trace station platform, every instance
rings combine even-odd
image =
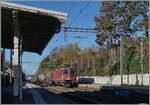
[[[39,86],[31,83],[25,83],[27,82],[23,83],[22,94],[22,101],[19,101],[19,99],[14,97],[13,94],[13,88],[12,86],[2,87],[1,92],[2,90],[1,95],[1,104],[61,104],[65,103],[72,104],[76,103],[72,101],[62,96],[61,96],[58,94],[53,93],[46,90],[45,90]],[[60,99],[62,100],[57,100]]]
[[[57,90],[58,92],[54,92],[51,88],[50,90],[43,88],[38,85],[36,85],[32,83],[23,82],[22,95],[22,102],[21,102],[16,98],[13,95],[13,88],[11,85],[7,86],[1,88],[1,103],[4,104],[65,104],[63,103],[70,104],[75,104],[78,102],[74,101],[73,102],[74,98],[70,99],[67,97],[63,95],[65,94],[59,93],[59,89]],[[133,101],[133,103],[149,103],[149,88],[131,87],[133,88],[129,87],[131,88],[124,86],[126,87],[112,86],[100,86],[102,87],[98,89],[92,93],[98,95],[102,94],[101,98],[105,96],[106,98],[110,95],[111,99],[115,98],[119,100],[124,99],[128,100],[128,104],[129,103],[132,103],[130,102],[129,101]],[[83,92],[77,89],[81,89],[80,86],[86,86],[86,89],[90,89],[92,87],[96,88],[97,85],[94,86],[94,85],[87,86],[87,85],[88,84],[84,85],[86,84],[82,85],[84,84],[78,86],[80,87],[76,89],[77,92],[73,92],[72,94],[77,94],[78,92],[82,93],[78,95],[83,95]],[[85,94],[91,94],[92,91],[84,90]],[[65,90],[69,92],[70,89]],[[108,95],[107,97],[105,95],[107,94]],[[110,101],[110,103],[112,102],[114,101]],[[112,95],[114,97],[111,97]],[[122,102],[121,100],[120,103]]]
[[[33,98],[31,93],[30,93],[29,89],[23,89],[22,91],[23,97],[22,95],[23,98],[21,103],[20,100],[17,98],[13,96],[13,88],[11,84],[10,86],[4,87],[1,88],[1,104],[35,104],[35,102]]]

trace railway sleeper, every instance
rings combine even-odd
[[[100,102],[93,100],[89,98],[88,98],[78,95],[71,93],[62,93],[67,97],[68,97],[72,99],[80,100],[79,103],[80,104],[88,104],[86,103],[91,104],[102,104]]]

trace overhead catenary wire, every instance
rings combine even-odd
[[[28,64],[41,64],[41,62],[37,62],[29,61],[24,61],[21,63]],[[53,64],[47,63],[43,63],[42,64],[47,65],[51,65]]]
[[[87,28],[73,27],[61,27],[61,31],[70,32],[76,32],[89,33],[96,33],[96,28]],[[43,33],[42,37],[41,35],[40,37],[38,33],[27,33],[22,37],[25,38],[31,38],[30,34],[31,36],[32,34],[32,38],[47,38],[47,35],[50,33],[45,33],[47,32]],[[81,38],[79,35],[78,38]],[[41,32],[40,34],[42,34]],[[46,35],[45,36],[45,34],[46,34]]]
[[[61,31],[68,32],[78,32],[91,33],[96,33],[96,28],[86,28],[72,27],[61,27]]]
[[[89,37],[79,36],[75,36],[71,38],[85,38],[85,39]]]
[[[84,10],[88,7],[89,3],[88,1],[83,8],[81,8],[79,12],[73,19],[70,23],[69,26],[70,26],[80,17],[81,13],[83,13]]]
[[[64,31],[65,43],[66,41],[67,37],[66,39],[67,35],[66,32],[76,32],[89,33],[97,33],[96,30],[98,29],[94,28],[87,28],[73,27],[61,27],[61,31]],[[77,37],[80,38],[82,37]]]
[[[68,13],[70,13],[72,9],[75,5],[75,3],[74,1],[69,9],[68,7]]]
[[[61,29],[73,29],[86,30],[96,30],[96,28],[85,28],[81,27],[83,28],[79,27],[61,27]]]
[[[70,27],[71,25],[72,23],[73,25],[73,21],[74,23],[77,19],[77,17],[78,19],[80,15],[85,9],[89,4],[89,2],[87,3],[86,4],[83,8],[81,8],[77,16],[73,19],[69,25]],[[75,29],[70,29],[68,30],[67,31],[68,32],[85,32],[85,29],[84,31],[80,30],[80,31],[78,29],[78,31]],[[62,29],[61,31],[64,31],[64,37],[66,43],[67,40],[67,36],[66,32],[66,28]],[[72,3],[72,4],[69,11],[70,12],[73,7],[75,4],[76,3]],[[66,27],[66,23],[64,24],[65,26]],[[86,32],[90,32],[88,31],[86,30]],[[92,33],[92,32],[91,31],[91,33]]]

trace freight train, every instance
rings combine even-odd
[[[78,86],[77,79],[76,80],[77,76],[75,72],[75,69],[71,68],[62,68],[58,70],[56,70],[51,72],[51,77],[52,81],[51,79],[53,85],[59,85],[67,87],[77,87]]]
[[[76,72],[75,74],[75,69],[70,67],[65,67],[67,68],[62,68],[55,70],[54,70],[49,73],[44,75],[45,74],[41,74],[37,76],[34,77],[38,79],[35,79],[38,81],[36,81],[39,85],[39,83],[44,85],[52,85],[57,86],[72,87],[78,87],[77,76]]]

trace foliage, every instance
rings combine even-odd
[[[51,51],[49,55],[44,59],[43,60],[40,65],[38,70],[38,74],[43,74],[43,73],[47,74],[52,70],[54,70],[61,67],[71,66],[76,68],[76,73],[79,75],[99,75],[103,76],[108,75],[113,75],[120,74],[120,61],[118,60],[116,63],[112,64],[109,68],[108,61],[108,53],[107,55],[108,49],[106,48],[101,48],[93,49],[93,45],[91,48],[87,48],[82,50],[78,47],[78,45],[71,44],[68,45],[64,47],[61,47]],[[136,73],[140,73],[140,60],[141,52],[140,47],[140,43],[143,39],[143,46],[144,52],[143,50],[144,56],[144,73],[147,73],[149,69],[148,68],[149,63],[148,59],[149,57],[148,50],[149,46],[148,42],[148,38],[144,37],[140,37],[138,38],[131,38],[127,40],[125,40],[124,61],[123,70],[123,74],[125,74],[130,73],[128,74]],[[94,62],[95,62],[94,66],[94,70],[93,67],[93,56],[95,56]],[[81,67],[81,54],[82,56],[82,70]],[[119,52],[119,49],[117,49],[117,52]],[[117,55],[117,59],[119,59],[119,55],[118,57]],[[129,73],[128,70],[128,65],[129,67]]]
[[[119,74],[120,72],[119,67],[120,69],[120,52],[119,48],[120,46],[121,36],[123,36],[123,49],[124,47],[123,56],[123,74],[131,73],[140,73],[140,63],[139,65],[141,51],[140,48],[140,44],[142,40],[144,48],[144,72],[148,72],[148,60],[149,56],[148,51],[149,45],[147,35],[148,37],[148,1],[103,1],[101,2],[100,11],[100,16],[96,16],[95,19],[97,35],[95,36],[97,37],[96,42],[102,47],[100,48],[95,48],[92,46],[83,50],[81,50],[77,44],[70,44],[66,46],[58,48],[58,47],[54,48],[50,53],[47,58],[46,58],[42,61],[38,71],[38,73],[46,73],[57,68],[63,67],[68,65],[69,66],[76,67],[78,75],[112,75]],[[144,32],[144,35],[139,37],[138,33]],[[44,65],[44,63],[46,63],[51,64],[48,66]]]
[[[148,12],[148,8],[149,6],[148,1],[102,1],[100,8],[100,15],[95,17],[95,20],[97,32],[97,37],[96,42],[101,46],[108,49],[106,54],[108,55],[108,71],[110,75],[114,74],[116,70],[120,66],[119,64],[120,60],[119,62],[120,51],[118,49],[120,46],[121,36],[123,36],[124,37],[122,41],[125,41],[123,45],[124,51],[124,61],[125,59],[123,66],[125,70],[122,72],[126,73],[130,70],[128,69],[134,67],[132,71],[136,72],[138,68],[139,69],[140,69],[138,65],[139,59],[136,58],[139,56],[140,52],[139,48],[141,40],[134,40],[133,36],[136,37],[138,37],[134,35],[138,35],[137,32],[143,32],[144,30],[144,34],[147,38],[148,36]],[[131,47],[128,40],[132,41],[130,43],[133,44],[135,44]],[[129,44],[130,46],[127,45]],[[149,51],[144,51],[147,52]],[[137,56],[135,57],[132,56]],[[118,73],[117,71],[116,74]],[[138,55],[137,53],[138,51]]]

